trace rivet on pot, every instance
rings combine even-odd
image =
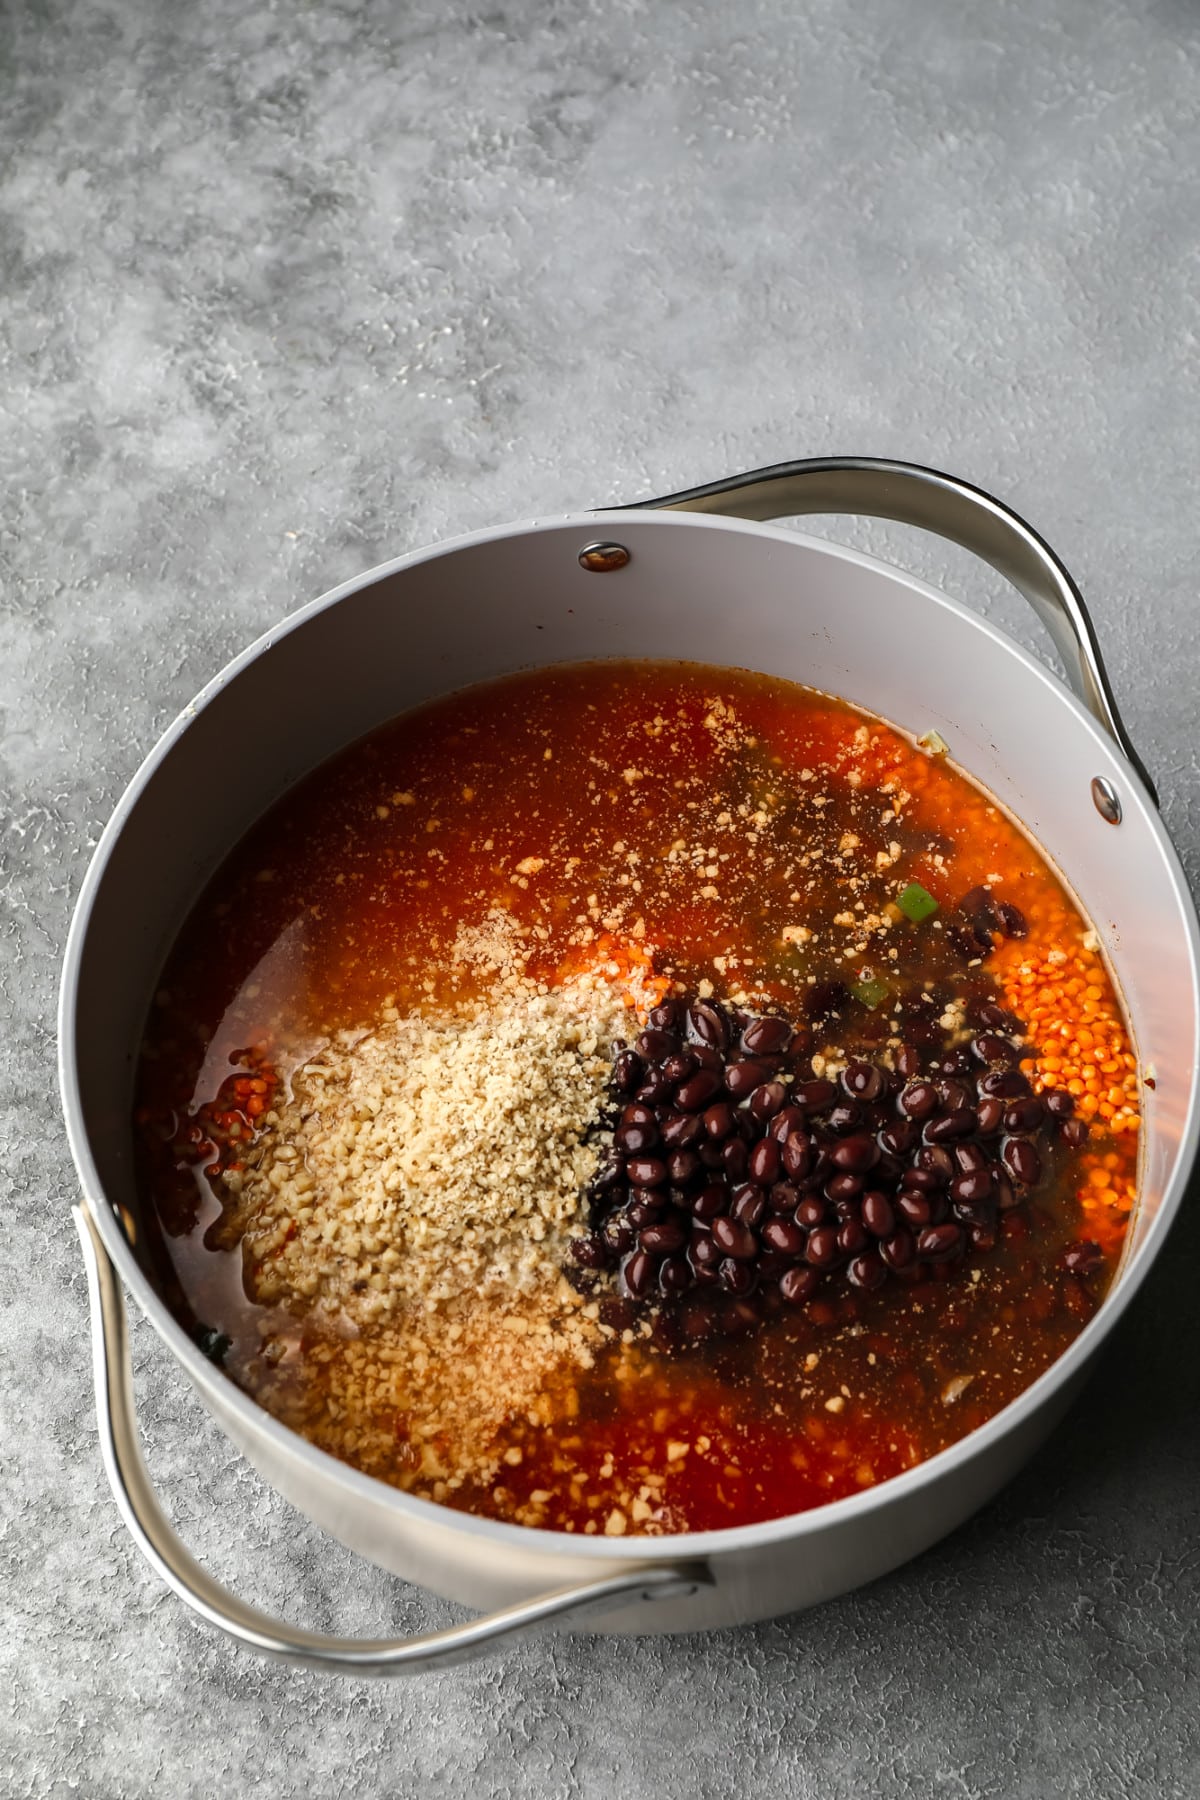
[[[611,572],[625,567],[631,561],[631,554],[626,547],[618,543],[607,541],[600,541],[585,546],[580,552],[578,559],[581,566],[589,572]]]
[[[1091,784],[1091,792],[1094,804],[1103,819],[1110,824],[1115,825],[1121,823],[1123,811],[1121,801],[1113,784],[1105,777],[1093,777]]]

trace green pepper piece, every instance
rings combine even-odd
[[[903,914],[913,922],[918,923],[922,922],[938,911],[938,903],[928,891],[919,883],[911,883],[899,896],[896,903]]]
[[[849,990],[853,997],[873,1011],[889,996],[891,991],[887,982],[872,975],[864,975],[861,979],[851,984]]]

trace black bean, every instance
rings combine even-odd
[[[691,1286],[691,1272],[684,1257],[680,1256],[669,1256],[661,1264],[659,1270],[659,1286],[662,1293],[668,1297],[686,1292]]]
[[[971,920],[977,920],[985,924],[990,923],[993,918],[993,905],[990,892],[986,887],[977,886],[970,889],[959,903],[959,910]]]
[[[659,1137],[658,1125],[653,1120],[648,1124],[621,1124],[615,1132],[613,1139],[614,1147],[625,1156],[635,1156],[651,1150],[657,1145]]]
[[[941,1109],[947,1112],[959,1111],[971,1104],[975,1097],[971,1089],[966,1083],[952,1079],[942,1079],[936,1083]]]
[[[724,1252],[711,1236],[705,1235],[700,1237],[693,1237],[689,1243],[688,1256],[692,1265],[698,1272],[706,1270],[714,1271],[723,1258]]]
[[[751,1020],[742,1033],[741,1043],[744,1050],[753,1056],[773,1057],[784,1054],[790,1045],[793,1033],[790,1023],[781,1017],[765,1015]]]
[[[952,1153],[953,1160],[959,1172],[964,1174],[987,1170],[989,1166],[988,1156],[979,1145],[968,1142],[958,1142],[953,1146]]]
[[[675,1091],[675,1104],[680,1111],[687,1113],[697,1113],[703,1111],[719,1092],[722,1084],[720,1075],[715,1071],[701,1068],[680,1084]]]
[[[651,1069],[642,1085],[637,1091],[637,1098],[648,1105],[657,1107],[670,1099],[673,1083],[658,1069]]]
[[[805,1253],[808,1263],[816,1268],[825,1268],[833,1266],[838,1261],[838,1237],[836,1228],[822,1225],[812,1231],[809,1236]]]
[[[714,1144],[708,1141],[703,1141],[699,1146],[697,1152],[705,1169],[712,1171],[722,1170],[724,1166],[724,1160],[723,1153],[725,1146]]]
[[[695,1147],[703,1135],[703,1123],[696,1115],[668,1112],[660,1119],[660,1130],[663,1144],[669,1149],[686,1149]]]
[[[1005,1131],[1016,1134],[1029,1134],[1035,1132],[1045,1121],[1046,1111],[1043,1101],[1035,1094],[1013,1102],[1007,1109],[1004,1119]]]
[[[769,1065],[759,1061],[740,1060],[729,1063],[724,1071],[724,1084],[731,1097],[735,1100],[747,1099],[752,1090],[771,1077],[772,1071]]]
[[[928,1196],[911,1190],[905,1190],[898,1195],[895,1204],[896,1209],[907,1224],[915,1228],[930,1224],[932,1217],[932,1208]]]
[[[624,1160],[616,1151],[609,1151],[604,1157],[591,1183],[593,1193],[602,1194],[611,1190],[622,1183],[624,1176]]]
[[[975,1132],[978,1123],[977,1116],[973,1108],[961,1108],[929,1121],[923,1129],[927,1144],[938,1145]]]
[[[779,1284],[779,1291],[783,1298],[789,1305],[798,1306],[803,1304],[813,1296],[821,1280],[818,1271],[814,1268],[797,1267],[788,1270],[781,1278]]]
[[[612,1214],[604,1221],[601,1232],[607,1247],[616,1254],[622,1255],[632,1249],[636,1241],[636,1231],[631,1220],[623,1214]]]
[[[723,1183],[712,1183],[702,1188],[691,1200],[691,1210],[694,1217],[703,1220],[711,1220],[724,1212],[728,1202],[728,1191]]]
[[[798,1257],[803,1254],[807,1240],[804,1231],[792,1221],[779,1217],[771,1217],[762,1226],[761,1237],[764,1244],[770,1249],[784,1255]]]
[[[653,1064],[660,1064],[679,1050],[679,1040],[673,1031],[651,1027],[640,1034],[636,1040],[636,1048],[646,1061]]]
[[[1088,1140],[1091,1131],[1086,1121],[1078,1118],[1068,1118],[1061,1124],[1060,1133],[1063,1143],[1070,1149],[1080,1149]]]
[[[1001,1153],[1005,1168],[1017,1184],[1024,1187],[1033,1187],[1039,1181],[1042,1171],[1041,1160],[1035,1148],[1026,1138],[1011,1137],[1004,1140]]]
[[[783,1084],[777,1081],[761,1084],[751,1092],[748,1103],[749,1109],[757,1119],[768,1121],[778,1114],[785,1102],[787,1091]]]
[[[689,1036],[695,1040],[718,1050],[725,1050],[729,1040],[729,1027],[723,1013],[715,1006],[704,1000],[698,1000],[689,1007],[687,1015],[687,1025]]]
[[[660,1030],[673,1032],[677,1030],[681,1022],[682,1006],[678,1000],[668,999],[660,1003],[649,1012],[648,1019],[649,1026]]]
[[[712,1226],[713,1240],[727,1256],[740,1260],[746,1260],[754,1256],[758,1247],[753,1232],[740,1222],[725,1215],[714,1219]]]
[[[626,1171],[631,1183],[637,1186],[652,1188],[664,1185],[669,1177],[666,1162],[660,1157],[638,1156],[627,1160]]]
[[[950,1182],[949,1193],[953,1201],[971,1204],[991,1198],[993,1191],[993,1183],[990,1170],[984,1169],[964,1173],[957,1176]]]
[[[928,1118],[937,1111],[939,1102],[936,1088],[929,1081],[916,1081],[905,1088],[898,1097],[897,1104],[910,1119],[923,1120]]]
[[[799,1203],[802,1196],[798,1187],[793,1183],[786,1181],[779,1181],[771,1187],[768,1197],[768,1206],[771,1211],[778,1214],[792,1214]]]
[[[748,1261],[728,1257],[720,1263],[718,1272],[720,1284],[728,1293],[744,1298],[754,1291],[758,1280],[757,1272]]]
[[[922,1060],[919,1050],[915,1046],[906,1044],[895,1054],[895,1065],[900,1076],[907,1080],[914,1078],[921,1072]]]
[[[721,1142],[731,1136],[737,1125],[734,1109],[726,1102],[719,1102],[707,1108],[703,1115],[703,1128],[708,1137],[715,1142]]]
[[[884,1086],[884,1077],[879,1068],[868,1062],[855,1060],[849,1063],[841,1076],[841,1084],[851,1099],[870,1104],[879,1098]]]
[[[900,1157],[906,1156],[913,1148],[918,1140],[917,1125],[912,1119],[901,1119],[888,1124],[880,1130],[878,1140],[882,1150]]]
[[[994,1002],[987,1002],[979,1006],[976,1015],[980,1024],[990,1030],[1005,1032],[1020,1036],[1024,1031],[1024,1023]]]
[[[812,1141],[804,1131],[793,1131],[783,1144],[782,1153],[783,1165],[788,1175],[795,1179],[801,1179],[810,1172],[813,1161],[813,1148]]]
[[[656,1255],[668,1255],[682,1249],[688,1240],[688,1232],[678,1217],[670,1217],[664,1220],[645,1226],[639,1233],[639,1244],[642,1249]]]
[[[977,1084],[978,1091],[981,1097],[994,1097],[1009,1100],[1029,1094],[1032,1089],[1027,1078],[1020,1070],[994,1070],[980,1077]]]
[[[914,1240],[910,1231],[900,1228],[880,1244],[879,1253],[885,1264],[890,1268],[897,1271],[908,1267],[913,1263],[916,1253]]]
[[[1043,1093],[1042,1098],[1047,1110],[1054,1119],[1063,1120],[1071,1118],[1075,1114],[1076,1099],[1068,1090],[1051,1088]]]
[[[730,1209],[731,1216],[739,1223],[752,1229],[758,1226],[766,1213],[767,1207],[766,1197],[761,1188],[750,1182],[739,1186],[735,1191]]]
[[[1019,1050],[1006,1038],[993,1033],[982,1033],[973,1039],[971,1049],[980,1062],[989,1065],[1010,1066],[1019,1059]]]
[[[782,1145],[793,1131],[805,1129],[806,1115],[803,1109],[792,1103],[783,1107],[770,1122],[767,1133]]]
[[[860,1174],[866,1172],[878,1163],[880,1156],[879,1145],[864,1133],[844,1138],[831,1149],[831,1156],[836,1168],[844,1172]]]
[[[860,1195],[865,1184],[863,1177],[849,1172],[839,1171],[830,1176],[824,1185],[823,1191],[828,1199],[835,1203],[844,1203]]]
[[[994,1137],[1002,1128],[1005,1106],[1004,1100],[992,1097],[980,1101],[976,1109],[979,1135],[983,1137]]]
[[[833,1083],[824,1079],[813,1079],[794,1085],[793,1092],[795,1103],[804,1109],[806,1113],[825,1111],[834,1102],[836,1091]]]
[[[611,1079],[613,1087],[617,1093],[630,1093],[641,1083],[644,1072],[644,1063],[637,1053],[625,1048],[615,1057]]]
[[[749,1154],[748,1171],[752,1180],[762,1186],[769,1186],[780,1177],[782,1170],[782,1157],[779,1145],[773,1139],[765,1138],[756,1144]]]
[[[697,1059],[690,1051],[685,1049],[667,1059],[662,1066],[662,1072],[671,1082],[682,1082],[700,1066]]]
[[[624,1287],[633,1298],[642,1298],[649,1290],[654,1280],[656,1271],[656,1260],[643,1249],[638,1249],[628,1256],[622,1265],[621,1273]]]
[[[575,1261],[585,1268],[600,1269],[607,1267],[610,1260],[609,1248],[600,1234],[596,1233],[589,1234],[571,1239],[570,1250]]]
[[[902,1183],[906,1187],[924,1194],[935,1192],[945,1184],[941,1173],[914,1166],[911,1166],[902,1173]]]
[[[1095,1273],[1103,1267],[1104,1259],[1101,1247],[1095,1241],[1084,1240],[1067,1248],[1060,1257],[1060,1264],[1066,1272],[1084,1277]]]
[[[869,1190],[862,1198],[861,1214],[864,1226],[874,1237],[882,1239],[890,1236],[895,1228],[895,1214],[894,1209],[886,1194],[878,1190]]]
[[[665,1205],[665,1196],[652,1190],[636,1189],[633,1193],[626,1209],[626,1215],[633,1225],[639,1228],[654,1222],[660,1217]]]
[[[945,1186],[956,1170],[952,1155],[944,1146],[924,1144],[913,1155],[914,1168],[923,1171],[937,1179],[939,1185]]]
[[[746,1144],[740,1138],[736,1137],[725,1142],[720,1149],[721,1165],[731,1182],[744,1179],[748,1167],[749,1155]]]
[[[919,1233],[916,1242],[917,1255],[923,1260],[935,1262],[949,1259],[958,1253],[963,1243],[963,1233],[959,1224],[949,1223],[928,1226]]]
[[[1003,901],[997,903],[995,907],[996,920],[1005,936],[1011,939],[1022,939],[1028,935],[1028,924],[1024,915],[1015,905]]]
[[[796,1209],[794,1217],[797,1224],[806,1229],[811,1229],[821,1225],[825,1221],[828,1209],[822,1197],[810,1195],[802,1199]]]
[[[859,1219],[849,1218],[842,1221],[837,1228],[837,1246],[842,1255],[856,1255],[864,1249],[869,1240],[868,1233]]]
[[[674,1151],[668,1159],[668,1172],[670,1183],[679,1186],[685,1186],[693,1181],[701,1174],[703,1167],[697,1154],[691,1150]]]
[[[619,1116],[619,1125],[631,1125],[657,1126],[659,1122],[656,1114],[652,1108],[643,1104],[633,1102],[624,1106]]]
[[[848,1266],[847,1272],[848,1278],[855,1287],[869,1291],[876,1289],[887,1280],[887,1269],[873,1248],[854,1256]]]

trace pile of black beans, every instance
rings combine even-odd
[[[749,1014],[703,998],[659,1005],[634,1044],[616,1046],[612,1075],[614,1136],[589,1193],[590,1230],[571,1242],[579,1272],[614,1273],[621,1297],[634,1303],[687,1301],[699,1291],[723,1303],[726,1329],[748,1330],[764,1310],[803,1305],[830,1281],[872,1291],[891,1279],[911,1283],[996,1245],[999,1217],[1037,1187],[1054,1140],[1077,1149],[1088,1133],[1067,1093],[1036,1094],[1018,1064],[1025,1052],[1019,1022],[990,1002],[977,1008],[975,1036],[958,1048],[897,1050],[894,1065],[852,1059],[835,1080],[814,1075],[807,1034],[781,1016]],[[712,1306],[696,1315],[712,1323]]]

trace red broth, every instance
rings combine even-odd
[[[455,1507],[566,1531],[651,1534],[734,1525],[792,1513],[863,1489],[916,1464],[986,1421],[1046,1369],[1086,1324],[1113,1276],[1136,1192],[1139,1087],[1132,1043],[1093,933],[1040,851],[944,754],[833,698],[763,675],[684,664],[611,662],[523,673],[443,699],[392,722],[321,767],[253,828],[209,885],[172,950],[146,1031],[136,1105],[142,1181],[153,1254],[180,1315],[236,1382],[289,1425],[372,1475]],[[259,1305],[226,1180],[254,1150],[309,1048],[391,1012],[431,1014],[472,1003],[480,978],[452,952],[459,930],[501,910],[526,937],[529,973],[550,988],[589,963],[650,973],[656,993],[708,994],[752,1012],[779,1011],[808,1030],[818,1073],[858,1054],[887,1064],[914,1030],[935,1046],[963,1042],[974,1007],[998,1005],[1027,1027],[1023,1067],[1036,1091],[1069,1094],[1088,1141],[1056,1148],[1035,1188],[1001,1216],[996,1245],[864,1293],[833,1272],[801,1307],[760,1294],[754,1329],[694,1342],[604,1278],[594,1294],[603,1340],[586,1368],[549,1361],[541,1379],[490,1426],[486,1458],[467,1456],[455,1424],[471,1395],[399,1374],[398,1327],[340,1326],[297,1298]],[[961,901],[980,889],[1017,930],[974,956],[963,950]],[[483,1344],[504,1328],[504,1302],[481,1300],[461,1342]],[[938,911],[914,922],[897,904],[916,890]]]

